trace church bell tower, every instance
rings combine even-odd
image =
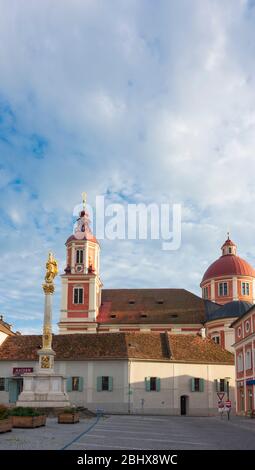
[[[83,207],[76,222],[74,234],[67,239],[66,244],[66,264],[65,273],[61,277],[62,282],[61,313],[59,327],[59,334],[96,332],[97,328],[97,318],[101,302],[101,294],[102,284],[99,276],[100,262],[100,247],[98,241],[91,232],[88,212],[86,212],[86,194],[83,192]]]

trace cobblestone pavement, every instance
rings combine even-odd
[[[216,417],[175,417],[153,416],[121,416],[113,415],[102,418],[97,422],[96,418],[82,420],[76,424],[58,424],[56,418],[48,418],[46,426],[32,430],[26,429],[13,429],[11,433],[0,434],[0,449],[61,449],[80,434],[87,430],[88,432],[67,448],[74,450],[109,450],[116,449],[120,450],[135,449],[157,450],[164,449],[168,450],[193,449],[255,449],[255,420],[236,417],[232,417],[230,421]]]

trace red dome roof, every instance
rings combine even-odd
[[[209,266],[204,275],[201,284],[208,280],[213,278],[222,276],[233,275],[248,276],[255,277],[255,271],[250,264],[241,258],[235,255],[230,254],[228,255],[224,255],[222,256]]]

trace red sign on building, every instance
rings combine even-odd
[[[31,373],[33,372],[33,368],[31,367],[17,367],[13,368],[13,375],[16,376],[20,376],[26,373]]]

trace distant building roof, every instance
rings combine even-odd
[[[4,333],[8,335],[10,335],[12,336],[16,334],[12,331],[12,325],[9,324],[3,320],[3,316],[1,314],[0,316],[0,332]]]
[[[222,318],[228,318],[239,317],[243,315],[245,313],[251,308],[253,304],[249,302],[243,301],[232,301],[222,306],[216,310],[208,313],[207,316],[207,321],[210,321]]]
[[[100,323],[123,324],[135,324],[139,323],[148,324],[167,324],[171,323],[176,324],[194,324],[203,323],[206,319],[207,312],[219,308],[219,305],[207,300],[205,300],[190,292],[184,289],[165,288],[157,289],[152,288],[150,289],[102,289],[102,303],[97,321]]]
[[[131,358],[135,359],[177,361],[186,362],[234,364],[234,358],[233,354],[223,349],[208,338],[202,339],[200,335],[172,335],[168,333],[140,333],[115,333],[95,334],[83,335],[85,334],[57,335],[53,335],[53,348],[56,353],[56,360],[65,360],[80,361],[91,360],[124,359]],[[0,347],[0,360],[21,361],[33,361],[38,360],[37,350],[39,349],[42,343],[42,337],[34,335],[8,337]]]
[[[255,305],[251,305],[247,310],[243,312],[243,314],[238,317],[240,318],[235,319],[230,326],[230,327],[234,328],[233,327],[237,325],[240,320],[241,320],[255,308]]]

